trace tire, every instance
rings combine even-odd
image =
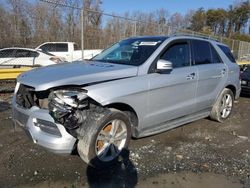
[[[211,119],[219,122],[222,123],[230,116],[234,105],[234,96],[233,92],[229,89],[225,88],[221,93],[217,99],[214,105],[210,114],[210,117]]]
[[[88,125],[81,128],[78,133],[79,134],[78,138],[77,149],[80,156],[82,160],[93,167],[98,168],[102,168],[116,163],[118,158],[122,153],[128,146],[131,136],[131,124],[127,115],[119,110],[113,109],[102,109],[97,112],[93,112],[88,115],[92,116],[89,119]],[[115,132],[115,126],[117,129]]]

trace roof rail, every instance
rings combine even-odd
[[[193,34],[182,33],[178,32],[180,33],[175,33],[169,36],[189,36],[199,38],[212,40],[217,42],[221,42],[220,41],[216,39],[209,36],[209,37],[201,35]]]

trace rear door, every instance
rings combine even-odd
[[[198,81],[196,97],[197,102],[196,111],[204,110],[210,108],[213,104],[216,98],[220,92],[222,88],[226,82],[227,78],[227,68],[221,59],[219,55],[211,43],[207,41],[203,40],[192,40],[193,62],[194,66],[198,68]]]
[[[172,62],[173,66],[173,70],[171,72],[161,73],[154,73],[148,74],[149,85],[148,100],[148,107],[147,124],[144,124],[145,127],[163,123],[192,113],[194,111],[195,103],[195,95],[197,83],[197,70],[195,66],[191,66],[191,59],[190,40],[176,40],[167,45],[166,50],[160,55],[159,59],[163,59]]]
[[[13,65],[16,66],[31,66],[35,65],[35,59],[39,54],[36,52],[30,51],[32,50],[21,49],[17,49],[14,54],[15,58],[12,62]]]

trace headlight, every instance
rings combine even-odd
[[[49,101],[48,106],[50,115],[52,116],[55,121],[63,125],[69,129],[73,129],[77,128],[81,124],[84,119],[83,113],[82,113],[81,109],[87,107],[89,103],[87,99],[88,95],[86,90],[84,90],[76,88],[68,88],[68,89],[52,91],[49,96]]]
[[[87,95],[87,91],[85,90],[74,88],[70,89],[62,90],[56,90],[52,92],[51,93],[49,97],[49,101],[54,101],[62,105],[66,105],[64,104],[71,106],[71,107],[80,108],[84,107],[85,104],[81,104],[81,101],[88,97]]]
[[[247,85],[247,81],[243,80],[241,82],[242,85]]]
[[[16,94],[20,86],[20,83],[18,82],[17,81],[14,92]]]

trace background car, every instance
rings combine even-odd
[[[31,49],[27,48],[18,48],[14,47],[12,48],[5,48],[0,50],[0,67],[2,68],[11,67],[17,68],[23,66],[45,66],[54,64],[58,63],[62,61],[62,59],[49,53]]]
[[[241,93],[244,94],[250,94],[250,65],[246,65],[248,66],[245,66],[241,74],[241,89],[242,87]]]
[[[43,51],[48,52],[55,55],[55,56],[64,57],[67,62],[71,62],[79,60],[82,60],[82,52],[76,43],[72,42],[45,42],[37,47],[36,49],[39,49]],[[99,49],[92,49],[86,50],[85,48],[84,53],[84,59],[90,59],[98,54],[103,50]]]

